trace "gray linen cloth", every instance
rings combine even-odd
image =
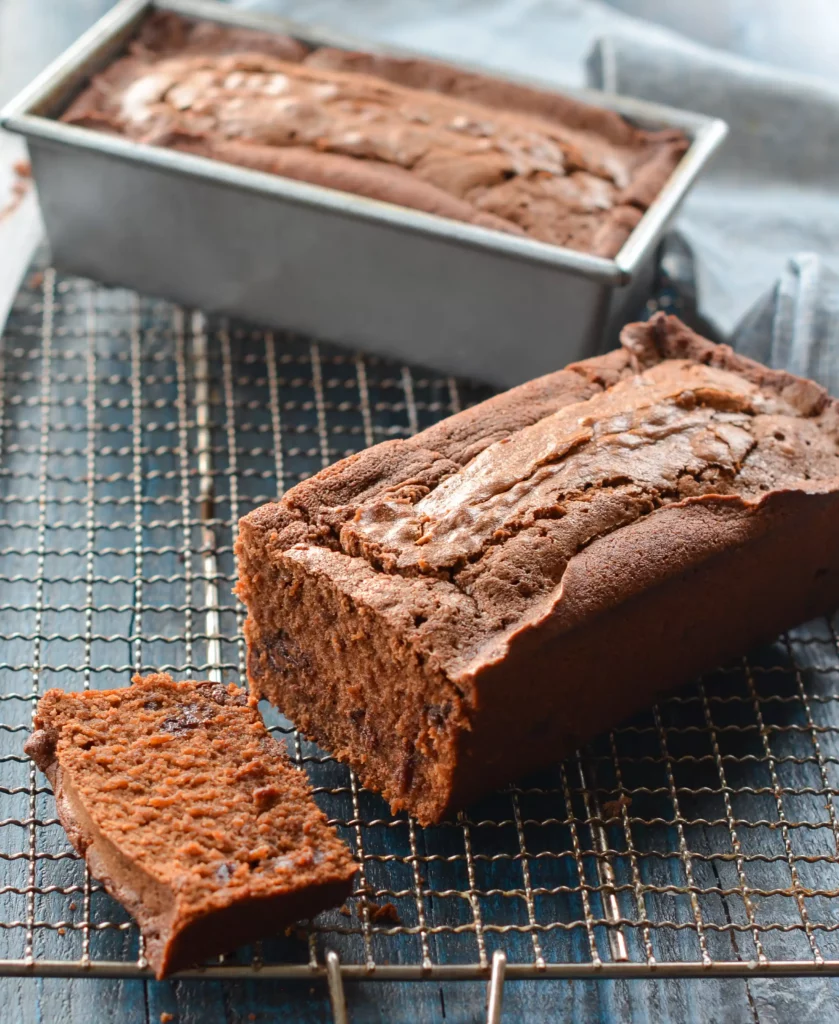
[[[728,122],[732,131],[716,161],[687,198],[676,225],[693,250],[699,311],[727,336],[745,312],[782,271],[787,259],[803,251],[817,253],[839,270],[836,240],[839,235],[839,86],[783,72],[681,40],[663,48],[651,40],[611,36],[598,42],[589,60],[590,80],[603,88],[719,116]]]
[[[813,254],[804,254],[791,259],[769,294],[743,319],[732,340],[738,351],[774,367],[787,369],[793,373],[821,381],[834,395],[839,394],[839,275]]]

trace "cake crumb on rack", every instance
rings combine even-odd
[[[626,808],[628,810],[632,803],[632,798],[626,794],[622,794],[614,800],[606,801],[603,805],[602,809],[604,818],[613,818],[621,816],[622,809]]]
[[[389,901],[381,905],[370,902],[370,913],[371,921],[378,923],[385,922],[390,922],[394,924],[402,924],[396,907],[393,903]]]

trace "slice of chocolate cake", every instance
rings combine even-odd
[[[347,898],[356,869],[352,856],[315,803],[305,776],[290,764],[282,746],[266,730],[252,698],[235,686],[208,682],[174,682],[167,674],[135,678],[130,688],[77,693],[49,690],[38,703],[34,731],[24,748],[53,785],[59,818],[74,848],[84,856],[93,875],[133,914],[145,939],[145,954],[158,978],[261,937]]]

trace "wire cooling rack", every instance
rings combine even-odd
[[[338,458],[387,437],[405,436],[487,395],[482,389],[292,336],[244,327],[58,274],[45,265],[32,273],[16,302],[0,349],[0,917],[0,974],[132,976],[146,971],[136,927],[87,872],[65,841],[47,785],[21,752],[38,694],[53,686],[72,689],[124,686],[135,671],[164,669],[176,675],[244,680],[243,610],[231,595],[237,517]],[[199,972],[205,977],[327,977],[337,1021],[346,1020],[342,979],[488,978],[490,1020],[499,1021],[504,978],[839,973],[839,688],[839,653],[835,621],[818,620],[704,679],[543,774],[491,798],[441,826],[423,829],[359,787],[353,774],[294,733],[289,723],[265,709],[361,864],[356,893],[348,903],[269,942],[233,953]]]

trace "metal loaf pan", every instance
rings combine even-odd
[[[0,125],[26,137],[54,263],[65,271],[169,298],[186,305],[298,331],[501,386],[512,385],[599,350],[614,324],[633,313],[649,284],[657,241],[698,174],[728,132],[724,122],[636,100],[588,90],[567,90],[585,101],[617,111],[644,128],[678,127],[692,140],[688,151],[615,260],[601,258],[301,182],[110,136],[54,120],[89,79],[119,54],[142,20],[154,7],[217,22],[287,33],[311,45],[328,45],[405,56],[406,52],[299,26],[271,16],[249,14],[204,0],[122,0],[2,112]],[[518,78],[519,82],[550,90],[545,82]]]

